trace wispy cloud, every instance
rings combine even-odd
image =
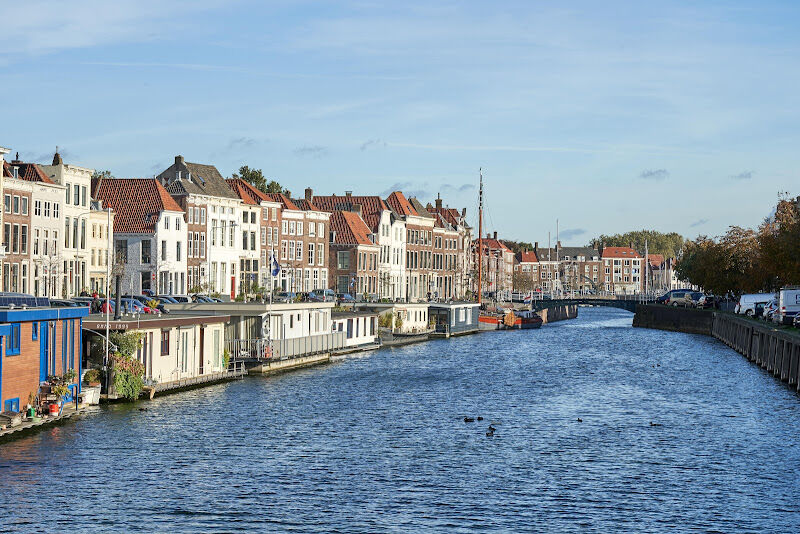
[[[326,155],[328,151],[326,147],[318,145],[307,145],[298,148],[294,150],[294,154],[300,157],[316,158],[320,158]]]
[[[445,184],[441,186],[441,191],[448,191],[460,193],[467,192],[475,189],[475,185],[471,183],[467,183],[459,185]]]
[[[639,177],[640,179],[656,181],[663,181],[669,176],[669,172],[665,169],[657,169],[653,170],[645,170],[640,173]]]
[[[385,197],[396,191],[400,191],[408,198],[415,197],[424,203],[424,199],[430,198],[430,192],[421,188],[416,184],[409,181],[403,182],[395,182],[383,191],[381,192],[381,196]]]
[[[240,136],[242,137],[236,137],[231,139],[228,144],[228,150],[234,150],[251,148],[257,144],[256,140],[250,137]]]
[[[737,180],[748,180],[752,178],[754,174],[754,171],[745,171],[731,176],[732,179]]]
[[[371,139],[361,144],[360,149],[362,152],[370,148],[387,147],[387,142],[380,139]]]
[[[561,231],[559,237],[563,239],[570,239],[586,234],[588,230],[581,228],[575,228],[573,229],[568,229]]]
[[[702,218],[690,224],[689,226],[693,228],[696,227],[704,225],[709,222],[709,220],[704,218]]]

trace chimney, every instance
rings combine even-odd
[[[538,253],[538,242],[535,242],[534,244],[534,248],[533,250]]]
[[[437,198],[435,203],[437,211],[442,209],[442,200],[439,193],[437,193]]]
[[[175,165],[178,166],[185,166],[185,161],[183,156],[179,155],[175,156]]]
[[[494,239],[497,240],[497,231],[494,231],[493,236]]]
[[[358,203],[354,204],[353,203],[352,210],[353,212],[359,215],[359,217],[362,217],[362,204]]]
[[[352,195],[352,191],[345,191],[345,196],[347,197],[351,197]]]
[[[465,218],[466,216],[466,208],[462,208],[462,218]]]
[[[487,233],[486,235],[486,239],[491,239],[491,233]]]
[[[308,186],[305,190],[305,200],[309,202],[311,202],[313,197],[313,189],[309,187]]]

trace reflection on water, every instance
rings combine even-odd
[[[153,402],[109,407],[65,425],[0,446],[0,480],[6,491],[0,503],[5,531],[200,531],[275,530],[371,532],[390,530],[664,530],[672,526],[707,530],[796,531],[797,515],[800,413],[797,395],[723,345],[706,337],[630,328],[632,315],[618,309],[581,309],[579,320],[544,326],[541,330],[491,333],[373,352],[329,365],[266,378],[257,377],[157,399]],[[497,429],[493,437],[485,436],[490,421]],[[465,424],[465,415],[485,418]]]

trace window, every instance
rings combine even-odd
[[[52,208],[53,206],[53,218],[58,219],[59,217],[59,204],[57,203],[53,203]],[[50,204],[49,202],[45,202],[45,217],[49,217],[50,215]]]
[[[288,221],[284,220],[283,219],[281,230],[284,235],[288,234]]]
[[[187,222],[188,224],[192,224],[194,220],[193,217],[193,212],[194,212],[193,208],[189,207],[187,211],[187,218],[188,216]]]
[[[35,200],[34,203],[34,215],[39,216],[41,216],[41,200]]]
[[[205,208],[201,208],[200,211],[200,220],[201,224],[205,224],[206,220],[206,210]]]
[[[39,246],[40,230],[38,229],[34,229],[34,237],[33,254],[38,256],[39,252]]]
[[[141,264],[147,264],[151,263],[151,241],[149,239],[141,241]]]
[[[176,259],[177,261],[181,261],[182,257],[182,253],[181,248],[182,243],[179,240],[176,244]]]
[[[273,207],[272,209],[271,207],[271,217],[272,221],[277,221],[277,208]]]
[[[302,241],[297,241],[296,252],[296,260],[301,261],[302,261],[303,252]]]
[[[303,234],[303,225],[302,221],[298,221],[297,224],[297,234],[298,236],[302,236]]]
[[[167,247],[166,240],[162,240],[161,243],[161,260],[166,262],[167,258]]]
[[[13,225],[12,244],[12,252],[17,253],[19,252],[19,227],[18,223]]]
[[[205,257],[205,249],[206,237],[204,232],[200,234],[200,257],[203,258]]]
[[[80,188],[79,184],[75,184],[74,186],[73,197],[73,203],[76,207],[80,205]]]
[[[10,213],[11,211],[11,195],[7,194],[5,195],[4,196],[4,212],[6,213]]]
[[[32,324],[32,340],[37,340],[38,338],[38,331],[39,323],[34,321]]]
[[[248,248],[248,233],[247,231],[243,231],[242,233],[243,237],[243,244],[242,246],[244,250],[247,250]]]
[[[87,206],[87,186],[83,185],[85,186],[81,186],[81,205],[85,207]]]
[[[314,252],[315,244],[313,243],[309,243],[308,246],[308,264],[313,266],[314,262]]]
[[[164,356],[169,355],[169,330],[161,330],[161,355]]]
[[[71,196],[72,186],[70,183],[66,183],[66,202],[67,204],[71,204]]]
[[[116,239],[115,242],[115,254],[116,258],[119,263],[127,263],[128,249],[128,245],[127,240],[123,239]]]
[[[179,231],[181,228],[181,221],[182,219],[179,215],[175,220],[175,229]]]
[[[256,213],[253,211],[251,211],[250,214],[250,220],[251,224],[254,224],[256,221]]]
[[[21,324],[17,323],[16,325],[12,323],[11,328],[11,335],[7,337],[6,344],[6,356],[19,355],[20,351]]]
[[[250,232],[250,250],[256,250],[256,233],[254,232]]]
[[[28,215],[29,205],[29,199],[26,197],[22,197],[21,200],[21,214],[24,215]]]
[[[309,223],[308,228],[308,233],[309,237],[315,237],[316,231],[316,224],[312,222],[313,223]]]
[[[337,254],[337,269],[350,269],[350,256],[349,252],[345,251],[338,251]]]
[[[169,229],[170,228],[169,221],[169,217],[165,217],[164,220],[164,227],[165,229]]]
[[[21,238],[20,254],[27,254],[28,250],[28,225],[21,225]]]
[[[289,224],[289,235],[295,235],[297,223],[294,221],[290,221]]]
[[[20,212],[20,197],[16,195],[14,196],[13,197],[13,213],[15,214],[19,214]]]

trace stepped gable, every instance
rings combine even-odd
[[[151,178],[105,178],[98,181],[95,191],[95,198],[103,201],[103,205],[112,208],[115,212],[113,225],[115,233],[154,233],[159,215],[162,211],[173,211],[183,213],[183,209],[179,206],[157,179]]]

